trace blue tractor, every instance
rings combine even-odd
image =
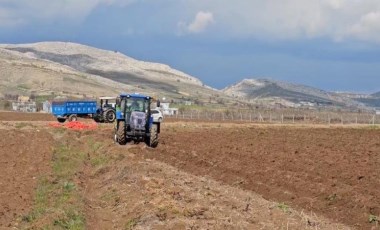
[[[139,94],[121,94],[116,101],[116,109],[115,132],[114,136],[115,142],[119,143],[120,145],[124,145],[133,140],[135,143],[144,142],[150,147],[156,147],[158,144],[158,136],[160,132],[160,122],[154,122],[151,110],[151,104],[154,100],[152,97]],[[161,103],[157,100],[156,106],[159,107]]]

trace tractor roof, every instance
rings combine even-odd
[[[143,94],[135,93],[131,94],[123,93],[120,95],[122,97],[135,98],[150,99],[152,97],[144,95]]]
[[[116,98],[117,97],[103,96],[101,97],[99,97],[99,99],[108,100],[115,100]]]

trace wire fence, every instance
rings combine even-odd
[[[376,125],[380,124],[380,115],[368,113],[331,112],[323,111],[183,111],[173,115],[166,115],[165,118],[172,118],[182,120],[191,120],[214,121],[226,122],[231,121],[235,122],[236,121],[260,123],[294,124],[342,124],[365,124]]]

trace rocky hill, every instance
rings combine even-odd
[[[361,103],[336,93],[329,92],[303,85],[295,84],[284,82],[265,79],[246,79],[222,90],[223,92],[233,97],[248,100],[253,103],[263,103],[281,106],[294,107],[338,107],[353,108],[364,107]]]
[[[364,104],[368,106],[380,106],[380,93],[366,97],[353,98],[348,95],[328,92],[307,86],[265,79],[246,79],[222,90],[217,90],[203,84],[201,80],[163,64],[140,61],[127,56],[119,52],[104,50],[79,44],[63,42],[42,42],[30,44],[0,44],[0,98],[11,94],[28,95],[32,94],[44,98],[53,98],[60,96],[75,98],[94,98],[107,95],[117,95],[121,92],[136,92],[145,93],[160,98],[165,98],[169,101],[181,102],[190,101],[196,104],[214,105],[220,107],[231,105],[243,105],[250,103],[264,107],[282,106],[287,107],[347,108],[351,109],[366,108]]]
[[[364,104],[369,107],[376,108],[378,111],[380,108],[380,92],[376,93],[370,95],[367,95],[367,97],[362,97],[354,99],[359,102]]]
[[[373,97],[375,97],[380,98],[380,92],[378,92],[370,95]]]
[[[216,102],[216,98],[224,103],[231,103],[235,100],[204,84],[196,78],[163,64],[140,61],[124,55],[118,52],[103,50],[79,44],[60,42],[43,42],[41,43],[12,45],[8,44],[0,45],[0,91],[4,94],[12,92],[17,93],[53,94],[83,97],[94,97],[102,95],[113,95],[123,92],[139,92],[174,100],[187,100],[199,102]]]

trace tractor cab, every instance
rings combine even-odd
[[[94,120],[97,122],[103,122],[110,123],[114,122],[114,121],[116,117],[115,111],[116,103],[116,97],[99,97],[100,106],[98,108],[94,117]]]
[[[100,103],[100,109],[101,107],[104,111],[105,110],[109,108],[115,108],[116,104],[116,97],[99,97]]]

